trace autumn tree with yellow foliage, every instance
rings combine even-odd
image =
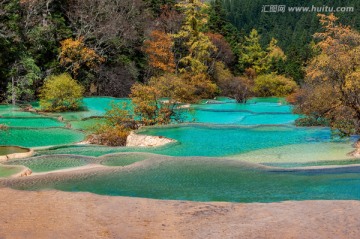
[[[157,30],[155,30],[150,33],[149,39],[145,41],[143,49],[144,53],[148,56],[148,62],[149,66],[153,68],[156,73],[161,73],[168,72],[172,73],[175,72],[175,62],[174,55],[172,50],[173,42],[170,35],[169,35],[164,32]]]
[[[167,74],[159,77],[153,77],[145,84],[138,83],[133,86],[131,96],[134,107],[134,112],[141,124],[148,125],[154,125],[158,124],[162,125],[171,123],[173,121],[182,121],[181,112],[177,111],[180,102],[185,102],[191,100],[195,92],[195,88],[191,85],[185,83],[183,79],[173,74]]]
[[[40,91],[40,106],[43,111],[53,112],[74,111],[78,110],[81,107],[83,94],[84,94],[84,88],[75,80],[67,73],[62,73],[64,74],[50,76],[46,79],[44,84]]]
[[[93,70],[97,68],[99,64],[105,61],[105,59],[97,54],[94,50],[85,46],[84,39],[85,38],[81,37],[75,40],[70,38],[66,39],[61,42],[60,63],[63,66],[76,78],[81,68],[85,67],[89,70]]]
[[[191,103],[204,98],[213,97],[217,90],[216,84],[212,82],[208,73],[209,67],[214,60],[210,55],[217,50],[209,38],[202,31],[208,17],[204,12],[207,5],[198,0],[186,1],[179,1],[177,5],[182,11],[185,17],[180,30],[176,34],[169,35],[164,32],[155,30],[150,33],[149,39],[144,42],[144,51],[147,55],[149,65],[158,71],[154,75],[148,82],[135,84],[132,88],[131,92],[131,97],[133,101],[135,113],[145,125],[162,124],[167,124],[174,120],[179,121],[178,115],[175,109],[179,106],[179,103]]]
[[[312,59],[306,70],[306,84],[297,98],[297,111],[305,114],[309,119],[316,120],[324,119],[328,122],[330,126],[344,134],[348,135],[360,133],[360,33],[357,31],[337,23],[338,18],[331,14],[328,16],[320,14],[320,22],[323,27],[324,31],[315,34],[315,37],[320,40],[316,46],[316,50],[320,53]]]

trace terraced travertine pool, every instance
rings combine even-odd
[[[100,194],[145,197],[163,199],[174,199],[204,201],[268,202],[289,200],[326,199],[360,199],[360,160],[347,155],[353,149],[352,144],[358,137],[342,138],[335,137],[328,128],[315,127],[311,128],[294,127],[293,122],[300,116],[292,113],[292,106],[279,98],[253,98],[246,104],[239,104],[230,99],[222,97],[216,100],[209,100],[192,106],[190,111],[187,115],[188,123],[159,127],[143,128],[137,133],[169,137],[177,141],[165,146],[153,148],[110,147],[90,145],[74,145],[85,138],[85,130],[103,119],[92,116],[101,117],[111,101],[131,105],[130,99],[98,98],[84,98],[86,111],[41,115],[22,111],[17,107],[0,105],[0,123],[9,126],[8,130],[0,132],[0,145],[15,145],[27,147],[53,146],[48,148],[36,149],[36,155],[31,158],[4,162],[9,166],[23,165],[34,171],[34,176],[16,179],[1,179],[1,184],[20,189],[29,190],[55,189],[67,191],[86,191]],[[52,171],[86,166],[90,165],[98,167],[63,173],[45,174]],[[64,121],[57,120],[60,115]]]

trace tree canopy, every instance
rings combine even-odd
[[[315,47],[318,53],[312,60],[306,70],[306,78],[305,85],[299,95],[297,108],[300,112],[305,113],[308,117],[317,119],[322,118],[327,120],[333,128],[339,129],[345,135],[360,133],[360,81],[360,33],[348,26],[337,23],[338,18],[331,14],[327,16],[319,14],[320,22],[323,27],[323,31],[316,33],[315,37],[320,40]]]

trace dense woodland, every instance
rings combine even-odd
[[[204,98],[212,98],[218,95],[229,96],[243,103],[251,96],[288,96],[289,101],[297,105],[296,110],[308,116],[298,124],[305,125],[328,125],[341,130],[345,134],[358,133],[360,120],[359,77],[359,38],[360,18],[357,13],[360,2],[355,0],[339,1],[335,3],[328,1],[303,1],[217,0],[211,1],[187,0],[0,0],[0,101],[16,103],[27,102],[41,98],[44,110],[53,111],[76,110],[80,96],[97,96],[132,97],[135,107],[134,112],[144,125],[166,124],[174,120],[180,120],[175,109],[179,102],[192,103]],[[314,13],[261,13],[263,4],[294,6],[354,6],[355,12],[327,16]],[[133,121],[122,110],[111,112],[125,122]],[[324,95],[336,96],[322,104]],[[76,100],[68,100],[64,107],[64,99],[71,94]],[[123,124],[117,125],[110,121],[110,126],[124,128]],[[337,66],[339,58],[348,65]],[[61,86],[70,90],[58,90]]]
[[[262,12],[262,6],[267,4],[272,5],[284,5],[288,7],[313,7],[311,6],[320,7],[324,6],[335,7],[354,7],[354,12],[343,12],[335,13],[341,23],[351,26],[355,29],[360,30],[360,17],[359,13],[360,5],[360,1],[352,0],[330,1],[332,0],[315,0],[311,1],[303,0],[223,0],[223,6],[226,12],[227,19],[240,31],[241,36],[248,34],[253,28],[257,29],[261,36],[260,43],[264,46],[269,43],[272,37],[278,39],[278,44],[284,51],[287,56],[287,64],[282,68],[282,72],[290,76],[301,84],[305,73],[304,67],[306,66],[313,54],[311,47],[314,40],[313,35],[317,32],[321,31],[321,25],[317,13],[298,13],[290,12],[280,13]]]

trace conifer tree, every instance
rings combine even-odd
[[[254,29],[250,32],[249,36],[245,37],[245,41],[244,42],[240,47],[240,51],[239,66],[241,71],[245,71],[245,69],[250,68],[254,69],[258,75],[259,74],[260,74],[267,71],[269,69],[269,65],[266,61],[266,51],[263,50],[260,44],[260,37],[256,29]]]

